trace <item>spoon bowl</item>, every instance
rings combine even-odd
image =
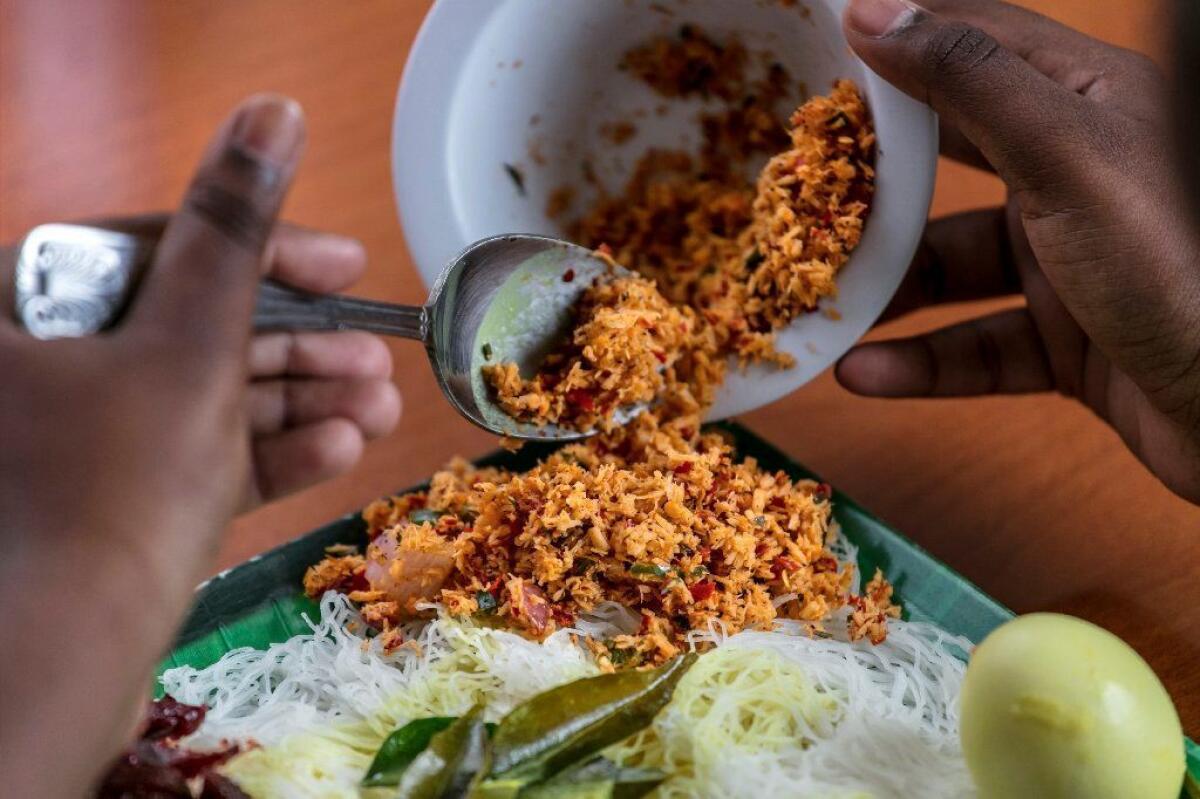
[[[630,275],[625,269],[611,265],[585,248],[547,236],[510,234],[487,238],[471,245],[453,259],[433,285],[427,305],[425,343],[438,381],[447,398],[464,416],[492,432],[524,440],[575,440],[594,434],[595,430],[579,431],[556,425],[534,425],[514,420],[495,403],[481,371],[484,366],[515,361],[523,375],[531,375],[553,347],[571,332],[573,309],[583,292],[596,280]],[[622,425],[646,409],[645,403],[618,409],[614,419]]]

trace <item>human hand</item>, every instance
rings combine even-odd
[[[912,338],[861,345],[845,356],[835,371],[840,382],[853,392],[878,397],[960,396],[1056,390],[1079,399],[1117,430],[1127,445],[1171,490],[1200,503],[1200,274],[1200,246],[1171,157],[1165,80],[1149,59],[1090,38],[1032,12],[995,0],[926,0],[924,9],[898,0],[851,0],[844,22],[849,43],[870,67],[907,93],[930,104],[942,117],[944,155],[997,172],[1009,189],[1008,207],[959,215],[931,223],[910,274],[889,311],[892,316],[926,305],[1024,292],[1026,305]]]
[[[247,400],[253,445],[252,471],[243,511],[343,473],[358,461],[365,442],[391,432],[399,415],[400,397],[391,381],[391,353],[379,337],[361,332],[304,332],[276,331],[254,334],[249,346]],[[342,291],[360,279],[366,267],[366,253],[355,239],[278,222],[271,233],[262,262],[262,276],[314,295]],[[160,240],[171,216],[166,213],[86,223],[155,240]],[[0,276],[13,274],[17,248],[0,249]],[[12,308],[12,281],[0,279],[0,307]]]
[[[222,530],[239,510],[346,470],[358,459],[364,439],[389,432],[399,412],[398,396],[389,382],[391,359],[382,342],[361,334],[274,334],[251,337],[251,316],[261,272],[310,291],[331,291],[352,282],[365,266],[361,247],[345,239],[274,224],[303,146],[304,124],[293,101],[260,96],[249,101],[225,124],[205,156],[179,212],[169,219],[150,267],[122,323],[112,331],[82,339],[36,341],[18,329],[8,313],[0,314],[0,442],[0,535],[6,556],[0,561],[0,600],[8,620],[0,629],[0,648],[12,655],[0,673],[0,770],[14,796],[80,795],[124,741],[143,703],[149,675],[213,557]],[[163,219],[136,220],[133,227],[162,225]]]

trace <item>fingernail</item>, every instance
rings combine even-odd
[[[864,35],[877,38],[891,34],[910,24],[916,18],[919,7],[905,0],[851,0],[846,13],[846,17],[849,27]]]
[[[269,163],[279,166],[287,165],[294,159],[304,138],[304,116],[300,105],[290,98],[278,95],[259,95],[247,101],[240,109],[233,125],[231,136],[234,143],[249,154]]]

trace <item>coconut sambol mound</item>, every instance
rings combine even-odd
[[[363,617],[382,631],[387,647],[403,644],[403,623],[429,614],[433,602],[454,618],[485,613],[538,640],[593,613],[620,620],[625,633],[605,640],[583,639],[602,664],[658,664],[687,648],[687,634],[718,624],[729,633],[786,618],[810,622],[817,631],[822,619],[843,608],[849,613],[851,637],[883,641],[887,619],[899,616],[890,587],[878,573],[860,595],[850,593],[853,565],[840,563],[829,547],[833,534],[829,487],[761,470],[753,459],[739,461],[721,434],[699,432],[692,417],[664,423],[647,413],[627,427],[560,450],[524,474],[473,468],[461,460],[433,477],[429,490],[374,503],[364,513],[371,541],[364,554],[331,556],[308,570],[305,589],[314,598],[336,589],[362,605]]]

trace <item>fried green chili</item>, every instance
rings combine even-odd
[[[492,761],[489,776],[481,785],[486,795],[503,795],[506,789],[516,789],[537,783],[589,758],[608,746],[622,740],[649,725],[657,714],[670,700],[676,684],[698,657],[694,653],[673,659],[657,669],[648,671],[625,671],[579,680],[538,695],[515,708],[500,722],[492,742]]]

